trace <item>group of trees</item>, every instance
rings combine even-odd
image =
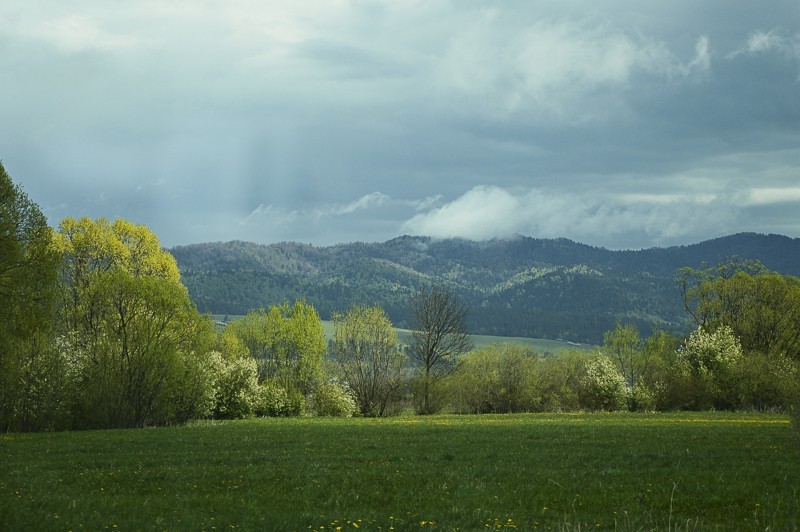
[[[662,331],[644,340],[629,326],[620,324],[606,335],[607,341],[594,352],[569,351],[553,356],[542,356],[520,345],[490,346],[467,354],[448,383],[449,406],[458,413],[498,413],[587,410],[613,410],[652,411],[726,409],[746,409],[780,411],[790,410],[797,399],[799,370],[798,362],[781,358],[765,363],[766,357],[745,351],[729,327],[723,326],[711,332],[698,328],[682,341]]]
[[[333,316],[335,335],[329,347],[317,309],[301,300],[254,311],[220,331],[191,301],[175,261],[148,228],[122,220],[64,218],[56,230],[50,228],[37,205],[14,183],[0,164],[0,407],[1,430],[52,430],[74,428],[134,427],[175,423],[203,417],[234,418],[252,415],[295,415],[308,412],[324,415],[385,415],[397,404],[410,377],[407,352],[400,348],[394,328],[381,308],[357,306]],[[445,290],[423,288],[419,295],[441,306],[419,310],[419,318],[428,320],[433,340],[419,331],[412,351],[424,364],[423,391],[444,374],[438,369],[459,352],[459,344],[448,343],[449,334],[459,333],[463,342],[465,308],[457,316],[459,329],[435,312],[451,311],[458,302],[448,302]],[[428,405],[427,394],[420,404]]]
[[[797,400],[800,357],[800,279],[769,272],[757,263],[732,262],[708,269],[680,269],[677,279],[684,306],[698,328],[683,340],[661,331],[643,340],[634,324],[619,324],[605,334],[603,345],[593,353],[570,352],[554,356],[537,354],[517,345],[494,346],[475,350],[466,329],[468,307],[449,290],[437,285],[419,288],[410,305],[412,328],[409,345],[402,346],[387,314],[380,306],[358,306],[332,314],[333,334],[328,342],[316,308],[302,300],[256,310],[220,329],[191,302],[175,261],[148,228],[122,220],[63,219],[57,230],[50,229],[39,209],[0,167],[0,430],[52,430],[74,428],[133,427],[184,422],[191,419],[312,414],[384,416],[410,406],[420,415],[443,411],[482,413],[556,410],[735,409],[790,409]]]
[[[800,396],[800,279],[777,274],[752,261],[729,261],[718,266],[701,269],[681,268],[676,278],[685,308],[694,321],[696,329],[684,339],[660,331],[643,340],[634,325],[620,323],[604,335],[603,345],[593,354],[567,353],[552,357],[543,357],[518,346],[494,346],[467,354],[449,384],[452,409],[462,412],[509,412],[555,410],[666,410],[743,409],[791,411],[796,419]]]

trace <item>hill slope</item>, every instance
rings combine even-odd
[[[618,319],[637,324],[645,332],[655,325],[671,331],[684,331],[686,324],[674,278],[675,271],[682,266],[700,267],[703,263],[714,264],[732,257],[761,260],[768,268],[785,274],[800,275],[800,240],[781,236],[743,233],[687,246],[629,251],[613,251],[559,239],[518,238],[477,242],[456,239],[442,240],[404,236],[382,243],[357,243],[323,247],[286,243],[265,246],[240,241],[183,246],[172,248],[191,296],[201,311],[236,314],[283,301],[303,298],[316,306],[323,318],[354,304],[382,304],[397,327],[409,326],[408,301],[420,283],[445,283],[469,304],[471,333],[565,339],[582,342],[599,342]]]

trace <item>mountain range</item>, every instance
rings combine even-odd
[[[604,332],[614,327],[616,320],[635,324],[645,335],[657,327],[680,335],[690,328],[674,278],[677,270],[685,266],[698,268],[734,258],[758,260],[769,269],[786,275],[800,275],[800,240],[784,236],[741,233],[691,245],[619,251],[585,245],[566,239],[540,239],[521,236],[505,240],[475,241],[404,236],[381,243],[353,243],[322,247],[293,243],[263,245],[239,241],[197,244],[172,248],[190,295],[202,312],[231,315],[243,314],[252,309],[302,298],[314,305],[325,320],[335,311],[344,311],[354,304],[381,305],[398,328],[410,326],[409,301],[421,284],[443,284],[449,287],[470,307],[469,326],[473,334],[560,339],[577,342],[600,343]]]

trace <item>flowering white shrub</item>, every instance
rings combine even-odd
[[[716,371],[730,369],[742,356],[742,349],[739,341],[734,334],[731,328],[727,326],[723,326],[710,333],[699,327],[691,334],[679,351],[679,358],[686,362],[694,373],[701,374],[708,374]]]
[[[591,410],[617,410],[624,404],[626,393],[626,386],[625,379],[611,359],[604,355],[597,355],[586,362],[584,375],[580,382],[579,398],[581,407]]]
[[[253,413],[259,398],[258,371],[256,361],[248,356],[230,361],[222,359],[221,355],[217,354],[221,363],[221,371],[217,380],[215,388],[216,394],[216,405],[214,413],[215,417],[232,419],[247,417]]]
[[[357,409],[355,400],[352,394],[339,383],[332,381],[323,381],[316,385],[312,394],[309,399],[309,406],[316,415],[320,416],[349,417],[353,415]]]
[[[296,416],[303,415],[306,410],[306,405],[305,398],[298,390],[288,390],[278,382],[274,380],[268,380],[259,385],[257,399],[254,409],[254,413],[258,416],[263,417],[273,417]]]
[[[691,334],[678,351],[677,360],[689,383],[689,407],[701,409],[708,408],[734,408],[738,401],[734,371],[735,366],[742,360],[742,346],[729,326],[722,326],[714,331],[709,332],[700,327]]]

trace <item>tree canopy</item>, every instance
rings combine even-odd
[[[402,383],[402,372],[405,364],[406,356],[399,349],[397,334],[383,309],[379,307],[361,307],[357,306],[350,309],[346,314],[336,313],[333,317],[335,332],[332,348],[333,356],[345,381],[352,390],[361,413],[365,415],[383,415],[392,396]]]
[[[698,270],[689,268],[680,269],[676,280],[680,286],[684,306],[698,325],[709,330],[715,330],[723,325],[731,328],[732,332],[740,341],[744,351],[783,354],[800,361],[800,278],[773,273],[755,261],[730,261],[715,267]]]
[[[167,421],[176,416],[171,405],[187,401],[178,400],[183,392],[187,369],[197,365],[193,358],[205,356],[211,346],[213,333],[208,319],[200,316],[182,284],[175,260],[162,249],[156,236],[147,227],[122,220],[111,223],[107,219],[67,218],[61,222],[53,245],[63,258],[60,279],[60,308],[58,329],[65,339],[63,343],[78,382],[74,400],[78,424],[93,427],[127,427]]]
[[[40,385],[44,382],[55,382],[59,377],[56,366],[50,363],[49,332],[51,328],[58,260],[51,246],[52,234],[45,217],[37,205],[16,185],[0,162],[0,430],[11,428],[30,430],[46,426],[50,417],[57,407],[51,400],[55,397],[51,389]]]

